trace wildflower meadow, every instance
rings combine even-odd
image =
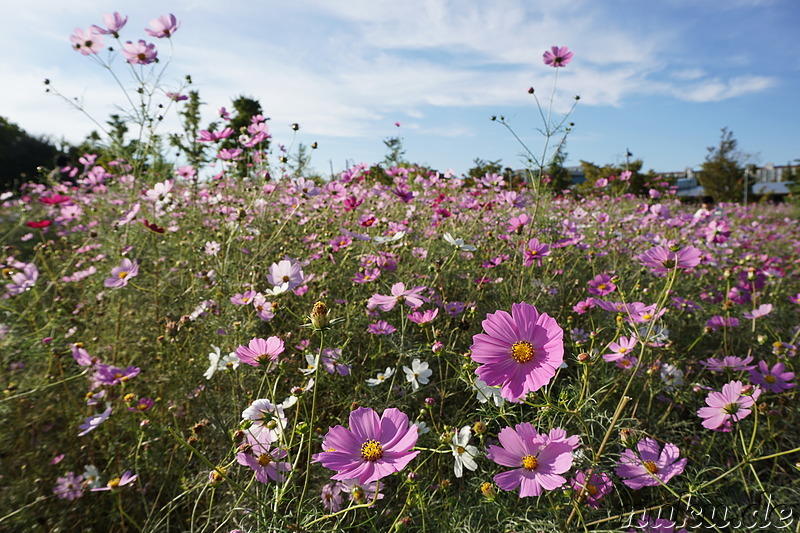
[[[114,73],[129,109],[124,136],[111,136],[72,164],[2,195],[0,345],[3,426],[0,449],[0,531],[517,531],[800,531],[800,426],[796,372],[800,316],[800,223],[791,206],[719,204],[706,210],[680,203],[668,182],[654,181],[642,196],[626,190],[626,176],[609,176],[589,191],[552,190],[545,173],[553,151],[570,127],[568,117],[553,118],[543,100],[545,149],[528,149],[530,168],[519,180],[491,173],[476,177],[450,175],[416,164],[359,164],[323,179],[305,174],[291,152],[303,133],[300,126],[276,125],[258,113],[235,129],[225,108],[208,128],[196,123],[190,78],[180,87],[162,86],[172,47],[180,48],[181,19],[173,15],[157,16],[143,32],[117,12],[71,34],[74,51]],[[568,47],[554,46],[535,64],[540,76],[553,78],[574,59]],[[161,131],[161,119],[169,112],[181,117],[185,132]]]

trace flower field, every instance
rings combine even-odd
[[[720,205],[706,211],[680,204],[669,191],[650,197],[537,193],[537,183],[510,183],[494,173],[475,179],[442,174],[421,166],[355,166],[322,181],[293,174],[271,147],[268,120],[258,114],[238,140],[223,128],[196,134],[214,156],[193,166],[152,165],[152,153],[87,154],[56,178],[1,196],[3,297],[0,307],[1,414],[5,422],[0,449],[0,530],[18,531],[693,531],[797,530],[800,508],[797,352],[800,330],[800,224],[789,206]],[[144,41],[121,49],[132,65],[146,65],[156,50]],[[169,39],[179,26],[174,17],[160,17],[148,35]],[[96,53],[96,35],[89,30],[72,40],[80,53]],[[554,47],[549,64],[563,67],[573,55]],[[126,23],[116,14],[106,20],[110,35]]]

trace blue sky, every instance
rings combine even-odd
[[[672,171],[701,165],[708,147],[718,143],[721,127],[732,129],[742,151],[753,155],[755,162],[783,164],[800,157],[800,37],[800,3],[796,0],[577,0],[561,3],[533,0],[415,0],[171,1],[37,0],[5,4],[0,36],[4,57],[0,64],[0,114],[30,132],[78,141],[96,126],[85,116],[44,90],[42,80],[47,77],[64,95],[80,98],[87,112],[101,122],[125,100],[110,73],[70,48],[69,36],[75,28],[102,24],[102,13],[117,11],[129,16],[121,39],[154,41],[163,60],[170,56],[169,43],[149,38],[143,31],[152,17],[173,12],[183,24],[173,38],[172,58],[162,81],[165,90],[177,90],[186,73],[191,75],[204,103],[204,117],[209,121],[238,94],[254,97],[261,101],[276,143],[288,144],[292,140],[291,122],[302,125],[294,142],[320,143],[311,165],[319,171],[340,170],[349,162],[379,162],[386,152],[382,139],[401,135],[409,160],[464,173],[476,159],[501,160],[504,165],[519,168],[521,148],[507,130],[489,118],[502,114],[535,154],[542,150],[541,119],[527,88],[534,87],[542,105],[549,105],[555,70],[542,64],[542,53],[552,45],[568,46],[576,56],[559,74],[553,105],[555,116],[568,110],[576,94],[582,97],[570,118],[576,125],[567,142],[568,165],[586,160],[601,164],[624,162],[626,149],[643,160],[645,169]],[[119,56],[113,64],[123,83],[130,85],[125,64]],[[175,126],[169,117],[163,124],[166,132]]]

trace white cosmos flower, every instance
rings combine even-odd
[[[305,375],[309,375],[315,373],[318,365],[318,355],[316,356],[308,352],[305,357],[308,364],[306,368],[301,368],[300,371]]]
[[[230,365],[230,368],[235,369],[239,366],[240,361],[235,352],[222,356],[220,348],[214,345],[211,345],[213,351],[208,354],[209,358],[209,367],[204,374],[207,380],[210,380],[216,372],[226,370]]]
[[[383,244],[397,241],[401,239],[405,236],[405,231],[399,231],[390,237],[379,236],[373,237],[373,241],[378,244]]]
[[[394,374],[394,369],[390,367],[386,367],[388,368],[382,373],[377,374],[376,378],[372,378],[365,380],[368,385],[373,387],[381,384],[389,378]]]
[[[474,471],[478,468],[475,459],[478,453],[477,447],[468,444],[471,436],[471,431],[470,426],[463,426],[460,431],[453,436],[450,446],[454,457],[454,475],[459,478],[463,476],[463,468]]]
[[[502,396],[501,388],[497,386],[490,386],[481,380],[477,378],[472,388],[477,391],[477,398],[480,403],[485,403],[491,400],[498,407],[502,406],[504,400]]]
[[[478,249],[473,245],[466,244],[462,238],[455,238],[449,233],[445,233],[443,236],[444,240],[453,246],[458,248],[463,251],[472,252]]]
[[[416,391],[419,388],[420,384],[424,385],[429,383],[429,379],[432,374],[432,370],[430,370],[427,362],[422,362],[416,357],[412,362],[411,368],[403,366],[403,370],[406,375],[406,380],[412,384],[412,389]]]

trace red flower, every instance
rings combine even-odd
[[[149,223],[145,218],[142,222],[146,228],[147,228],[155,233],[162,234],[166,233],[165,232],[165,228],[157,226],[155,223]]]
[[[37,228],[45,228],[51,225],[52,221],[50,220],[44,220],[40,221],[30,221],[25,223],[26,226],[36,229]]]
[[[55,205],[69,202],[72,200],[67,196],[63,196],[57,193],[50,197],[44,197],[40,198],[40,202],[47,205]]]

